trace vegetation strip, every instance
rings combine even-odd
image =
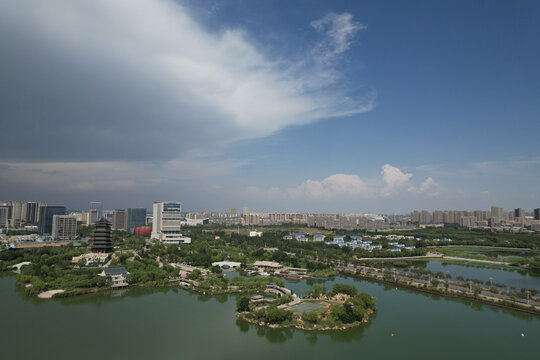
[[[398,282],[389,281],[385,279],[366,276],[357,273],[355,274],[348,271],[340,271],[340,274],[346,276],[379,283],[395,286],[415,291],[452,298],[458,298],[472,301],[495,306],[502,308],[514,310],[540,316],[540,311],[536,310],[537,309],[526,308],[521,305],[512,303],[502,300],[497,302],[466,295],[462,294],[442,292],[434,289],[418,287]]]

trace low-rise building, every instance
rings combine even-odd
[[[98,275],[110,278],[111,282],[111,287],[115,288],[128,286],[127,277],[130,273],[123,267],[119,267],[117,268],[107,268],[102,271],[103,272]]]
[[[99,265],[106,263],[111,257],[111,253],[87,253],[79,256],[73,257],[72,258],[72,263],[79,263],[79,261],[83,260],[83,266],[87,266],[91,264],[101,264]]]
[[[256,261],[253,265],[256,269],[265,270],[279,270],[283,268],[283,267],[280,263],[276,262],[268,261]]]

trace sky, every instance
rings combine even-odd
[[[540,25],[539,1],[381,1],[117,0],[48,0],[0,0],[0,200],[37,200],[74,209],[87,209],[89,201],[102,201],[105,208],[150,207],[153,201],[182,201],[185,211],[220,211],[247,206],[253,212],[374,213],[406,213],[416,209],[487,209],[490,205],[531,210],[540,206]]]

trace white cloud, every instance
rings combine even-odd
[[[381,196],[389,196],[397,193],[407,187],[409,181],[413,174],[408,173],[404,173],[398,168],[388,164],[382,166],[381,174],[384,184],[385,184],[381,191]]]
[[[368,189],[364,181],[357,175],[345,174],[334,174],[321,181],[313,180],[309,179],[304,182],[295,188],[288,189],[288,193],[293,196],[304,196],[317,198],[322,197],[348,195],[358,195],[365,194],[368,190]]]
[[[409,192],[428,195],[433,196],[439,196],[442,189],[442,187],[431,177],[427,177],[426,180],[421,183],[419,187],[411,186],[408,189]]]
[[[335,60],[336,56],[348,50],[358,32],[367,28],[368,27],[353,20],[353,15],[349,13],[338,14],[334,13],[329,13],[322,18],[311,22],[311,25],[319,32],[327,36],[319,43],[315,49],[318,53],[320,62],[328,64]]]
[[[303,54],[304,61],[276,60],[263,54],[241,29],[227,29],[218,33],[209,32],[192,19],[186,9],[172,0],[105,0],[83,1],[61,0],[21,0],[16,2],[0,1],[0,21],[3,26],[3,53],[0,90],[4,95],[0,101],[3,117],[9,120],[3,128],[5,138],[0,153],[4,160],[11,161],[16,157],[25,161],[65,161],[170,160],[193,153],[218,153],[227,145],[239,140],[264,137],[289,126],[306,124],[322,119],[355,114],[371,110],[374,105],[374,95],[370,93],[355,99],[349,97],[345,88],[326,74],[340,72],[328,62],[324,67],[313,65],[309,54]],[[334,59],[347,50],[362,25],[353,22],[350,14],[330,14],[312,24],[323,36],[323,40],[314,47],[329,54]],[[16,145],[24,137],[25,142],[35,145],[25,150]],[[36,152],[35,148],[48,148],[47,152]]]
[[[250,191],[252,195],[270,198],[295,198],[318,199],[341,198],[345,197],[352,198],[371,198],[396,196],[405,195],[414,196],[423,195],[438,196],[443,188],[431,177],[417,185],[410,182],[413,174],[402,172],[399,168],[386,164],[381,167],[381,177],[371,181],[367,181],[355,174],[334,174],[329,176],[322,180],[318,180],[308,179],[296,187],[284,189],[273,187],[267,189],[263,189],[256,187],[251,187]]]

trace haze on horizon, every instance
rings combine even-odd
[[[106,208],[149,206],[154,201],[182,201],[187,211],[249,207],[253,211],[283,212],[404,213],[416,209],[486,209],[491,205],[529,210],[540,206],[540,144],[537,139],[540,128],[540,28],[537,23],[540,3],[533,1],[380,2],[312,1],[180,1],[166,0],[74,1],[0,0],[0,200],[35,200],[85,209],[91,200],[101,200]]]

